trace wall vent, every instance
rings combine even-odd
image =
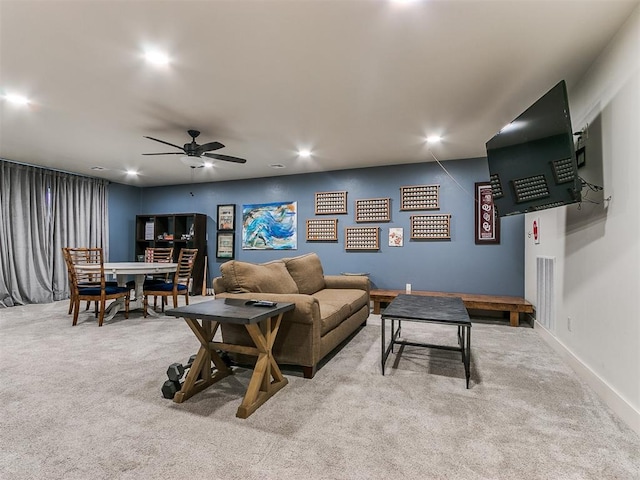
[[[555,265],[555,257],[537,256],[536,261],[537,285],[536,320],[547,329],[551,331],[555,331],[555,281],[554,277]]]

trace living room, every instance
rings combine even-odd
[[[492,332],[519,343],[513,332],[531,330],[551,348],[548,359],[540,360],[549,371],[569,367],[629,429],[640,433],[640,331],[634,301],[640,289],[637,234],[640,230],[637,212],[640,201],[633,179],[638,178],[638,112],[640,11],[637,6],[579,80],[570,85],[569,96],[574,129],[600,125],[589,133],[598,138],[604,173],[604,191],[590,194],[591,202],[500,219],[500,243],[478,246],[474,241],[474,183],[488,180],[489,169],[483,156],[432,162],[427,148],[423,148],[424,163],[388,165],[224,181],[198,182],[202,169],[191,170],[192,180],[186,184],[143,187],[114,182],[109,185],[109,244],[111,261],[134,261],[135,215],[188,212],[207,214],[209,277],[217,276],[221,262],[215,259],[217,205],[235,204],[239,214],[243,205],[285,201],[296,202],[299,228],[297,250],[284,255],[317,252],[327,273],[366,272],[376,288],[403,288],[409,282],[414,290],[463,291],[521,296],[535,303],[537,298],[536,257],[556,257],[556,308],[553,329],[534,323],[535,328],[510,329],[505,322]],[[409,212],[399,210],[401,186],[435,184],[440,186],[440,212],[451,213],[451,239],[434,241],[409,241]],[[380,249],[372,252],[344,251],[344,228],[355,225],[353,206],[355,199],[391,198],[391,221],[381,224]],[[349,208],[347,214],[337,215],[340,235],[338,242],[306,242],[303,222],[314,217],[314,193],[346,190]],[[308,478],[358,478],[357,468],[372,478],[376,475],[360,461],[374,459],[369,455],[331,451],[314,453],[321,461],[313,463],[316,469],[334,455],[345,469],[341,476],[335,464],[327,475],[307,474]],[[260,417],[252,427],[264,442],[281,442],[293,429],[298,436],[310,436],[327,419],[317,418],[305,426],[288,417],[274,430],[267,417]],[[175,405],[160,404],[176,417],[168,436],[181,429],[179,421],[190,414],[202,418],[227,414],[229,423],[236,420],[226,407],[219,410],[196,402],[182,411]],[[235,259],[263,263],[283,256],[281,251],[241,249],[241,226],[235,226]],[[233,457],[244,478],[276,478],[259,470],[271,450],[266,443],[262,449],[250,448],[250,468],[240,467],[241,457]],[[118,448],[112,445],[97,461],[97,478],[128,478],[126,460],[102,471],[108,455],[118,455]],[[383,411],[399,423],[387,429],[409,428],[418,410],[390,401],[394,409]],[[315,408],[310,399],[345,393],[330,379],[316,376],[313,395],[305,399],[308,410]],[[128,378],[124,383],[126,394],[117,407],[143,410],[145,401]],[[457,478],[513,478],[517,471],[500,472],[481,469],[473,471],[455,470]],[[0,310],[0,327],[9,334],[9,322],[26,320],[26,306]],[[144,356],[156,352],[141,344],[129,357],[139,370],[155,368]],[[199,441],[210,441],[215,446],[225,442],[223,429],[237,433],[237,427],[218,422],[210,437],[198,436]],[[380,352],[362,347],[352,354],[345,348],[333,359],[339,364],[359,355],[366,359]],[[405,240],[402,248],[387,245],[388,228],[404,228]],[[305,465],[298,450],[270,452],[283,455],[283,461]],[[582,478],[607,478],[607,473],[587,469],[572,473]],[[171,328],[168,321],[140,324],[162,336],[162,328]],[[15,458],[4,447],[3,467],[29,450],[23,445]],[[87,333],[93,342],[99,343],[109,326]],[[540,242],[536,244],[531,234],[533,219],[540,221]],[[368,438],[385,438],[389,431],[367,432],[364,423],[359,426]],[[86,463],[67,478],[76,478],[93,473]],[[191,341],[187,327],[180,325],[186,331],[166,343]],[[391,462],[391,457],[366,439],[367,447]],[[304,473],[296,467],[276,469],[268,462],[278,474]],[[93,421],[109,426],[111,420],[96,412]],[[395,394],[376,379],[375,386],[391,398]],[[546,475],[523,468],[519,474],[542,478]],[[65,432],[64,438],[77,446],[66,425],[57,426]],[[426,478],[419,471],[401,470],[407,477]],[[432,427],[441,441],[445,423]],[[483,377],[494,370],[477,365],[477,372]],[[639,460],[629,453],[630,473]],[[6,384],[2,396],[7,400],[13,387]],[[51,443],[44,424],[37,430]],[[342,448],[349,442],[334,431]],[[376,412],[365,409],[362,423]],[[300,405],[291,415],[308,414]],[[20,387],[28,390],[36,388],[26,380]],[[125,440],[139,432],[124,430]],[[535,98],[521,101],[523,111]],[[89,346],[83,344],[83,354],[92,355]],[[456,377],[447,391],[460,386]],[[132,346],[121,330],[123,345]],[[52,468],[50,479],[63,474]],[[545,441],[554,443],[554,434],[550,432]],[[93,430],[91,440],[99,441],[99,434]],[[16,362],[3,356],[3,365]],[[338,399],[349,404],[348,393]],[[100,395],[91,395],[92,401],[101,402]],[[452,407],[452,415],[466,415]],[[500,416],[500,410],[490,410],[490,415]],[[349,425],[349,432],[359,431],[355,425]],[[325,372],[346,376],[329,368]],[[603,410],[593,416],[611,415]],[[406,455],[409,448],[403,444],[401,450]],[[167,465],[164,473],[175,474]],[[38,334],[27,328],[29,337]],[[28,461],[37,463],[35,453]],[[508,430],[498,434],[508,438]],[[514,448],[505,441],[503,448]]]

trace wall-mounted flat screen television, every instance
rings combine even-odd
[[[581,182],[578,176],[574,143],[565,80],[556,85],[508,125],[486,143],[487,155],[494,203],[499,216],[519,214],[575,203],[581,200]]]

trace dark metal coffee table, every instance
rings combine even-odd
[[[272,349],[284,313],[296,307],[293,303],[279,303],[272,307],[253,306],[240,299],[216,299],[169,310],[164,314],[170,316],[183,317],[201,344],[196,357],[191,366],[180,391],[174,397],[174,402],[180,403],[232,373],[232,371],[218,354],[216,350],[228,351],[258,357],[244,398],[235,415],[245,419],[289,382],[282,374],[272,354]],[[243,324],[254,343],[254,347],[212,341],[220,323]],[[212,375],[211,362],[215,364],[216,370]]]
[[[382,334],[382,354],[381,363],[383,376],[385,371],[385,364],[389,354],[393,351],[394,345],[407,345],[457,351],[461,351],[466,377],[466,387],[469,388],[470,372],[470,352],[471,322],[461,297],[454,297],[419,296],[402,294],[397,296],[386,308],[381,316]],[[398,340],[400,333],[402,320],[417,322],[446,324],[457,326],[458,347],[403,341]],[[385,320],[391,320],[391,340],[389,345],[385,346]],[[397,329],[394,327],[397,319]]]

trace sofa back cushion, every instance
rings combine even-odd
[[[257,264],[233,260],[224,263],[219,267],[222,274],[222,279],[228,292],[237,293],[249,292],[262,293],[278,293],[287,294],[298,293],[298,287],[286,268],[284,262],[280,261],[271,262],[264,264]]]
[[[325,288],[325,283],[323,269],[319,258],[316,253],[311,253],[291,258],[287,258],[283,260],[289,273],[295,282],[300,294],[313,294]]]

